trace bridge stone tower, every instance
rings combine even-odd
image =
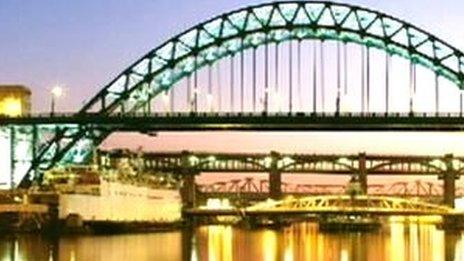
[[[182,186],[180,192],[182,200],[183,209],[189,209],[195,207],[196,199],[196,191],[195,176],[198,172],[191,166],[189,156],[190,158],[190,153],[186,151],[182,151],[182,158],[181,167],[179,171],[182,176],[182,181],[183,179]]]
[[[366,194],[368,193],[367,188],[368,188],[367,179],[366,159],[366,153],[359,153],[359,157],[358,162],[359,166],[358,181],[359,181],[362,193],[362,194]]]
[[[456,187],[456,179],[460,178],[457,174],[453,164],[453,158],[454,158],[453,154],[447,154],[444,159],[445,165],[445,169],[443,174],[441,178],[443,179],[444,184],[443,188],[444,204],[448,206],[453,208],[455,207]]]
[[[269,195],[271,199],[277,200],[281,198],[282,196],[282,192],[281,188],[282,184],[281,177],[281,172],[278,168],[278,164],[280,156],[277,152],[273,151],[270,153],[271,161],[269,167]]]

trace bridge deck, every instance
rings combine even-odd
[[[164,131],[225,130],[250,130],[273,131],[283,130],[294,131],[306,130],[321,131],[337,131],[342,130],[365,131],[464,131],[464,117],[460,114],[445,113],[441,114],[402,114],[366,113],[362,114],[350,113],[343,113],[338,115],[329,113],[316,114],[302,113],[248,113],[163,113],[141,114],[125,114],[103,115],[95,113],[77,114],[42,114],[16,118],[0,117],[0,125],[70,124],[87,125],[94,125],[99,128],[124,131]]]

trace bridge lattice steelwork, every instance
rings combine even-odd
[[[296,199],[296,198],[285,199],[280,201],[268,201],[256,204],[246,209],[247,211],[264,212],[279,212],[283,213],[294,212],[306,213],[304,212],[319,213],[350,213],[354,214],[359,213],[369,214],[370,213],[392,215],[393,213],[399,215],[445,215],[457,213],[457,211],[448,207],[400,198],[375,196],[361,196],[353,197],[345,195],[343,196],[314,196]]]
[[[243,196],[255,194],[263,198],[267,198],[269,191],[269,181],[266,179],[255,179],[251,176],[244,179],[232,179],[225,181],[219,181],[211,183],[201,183],[197,185],[199,191],[205,196],[209,198],[229,198],[235,195],[239,195]],[[367,195],[383,196],[419,197],[431,198],[443,196],[444,190],[443,185],[432,182],[426,182],[419,180],[412,182],[396,182],[388,184],[368,184]],[[348,186],[341,184],[320,184],[306,183],[282,182],[282,191],[284,195],[340,195],[347,194]],[[456,196],[460,197],[464,197],[464,187],[456,187]]]
[[[371,196],[358,196],[354,197],[346,195],[334,195],[332,196],[312,196],[300,198],[287,198],[283,200],[275,201],[270,200],[261,202],[249,207],[239,209],[231,208],[217,208],[219,209],[203,208],[188,209],[185,211],[188,215],[207,216],[234,215],[237,216],[282,216],[315,214],[318,215],[375,215],[396,215],[417,216],[424,215],[428,216],[432,215],[449,216],[462,216],[463,212],[444,206],[406,199],[393,197]]]

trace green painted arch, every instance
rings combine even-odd
[[[119,110],[123,112],[136,110],[147,103],[158,94],[169,89],[178,81],[205,66],[249,48],[256,48],[267,43],[278,43],[290,40],[317,39],[356,43],[369,47],[381,49],[392,55],[398,55],[424,66],[453,82],[459,89],[464,89],[464,53],[433,35],[411,24],[383,13],[352,5],[319,1],[291,1],[289,2],[276,2],[247,7],[221,15],[199,24],[172,38],[148,53],[125,70],[102,90],[81,109],[81,113],[98,111],[105,114]]]

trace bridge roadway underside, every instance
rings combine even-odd
[[[461,115],[447,114],[434,115],[424,114],[353,114],[349,113],[340,115],[330,114],[286,113],[184,113],[124,114],[104,115],[88,113],[86,114],[66,114],[54,115],[46,114],[29,117],[9,118],[0,118],[0,125],[30,125],[53,124],[76,124],[94,127],[96,129],[106,129],[114,131],[185,131],[208,130],[240,130],[281,131],[300,131],[304,130],[321,131],[460,131],[464,130],[464,119]]]

